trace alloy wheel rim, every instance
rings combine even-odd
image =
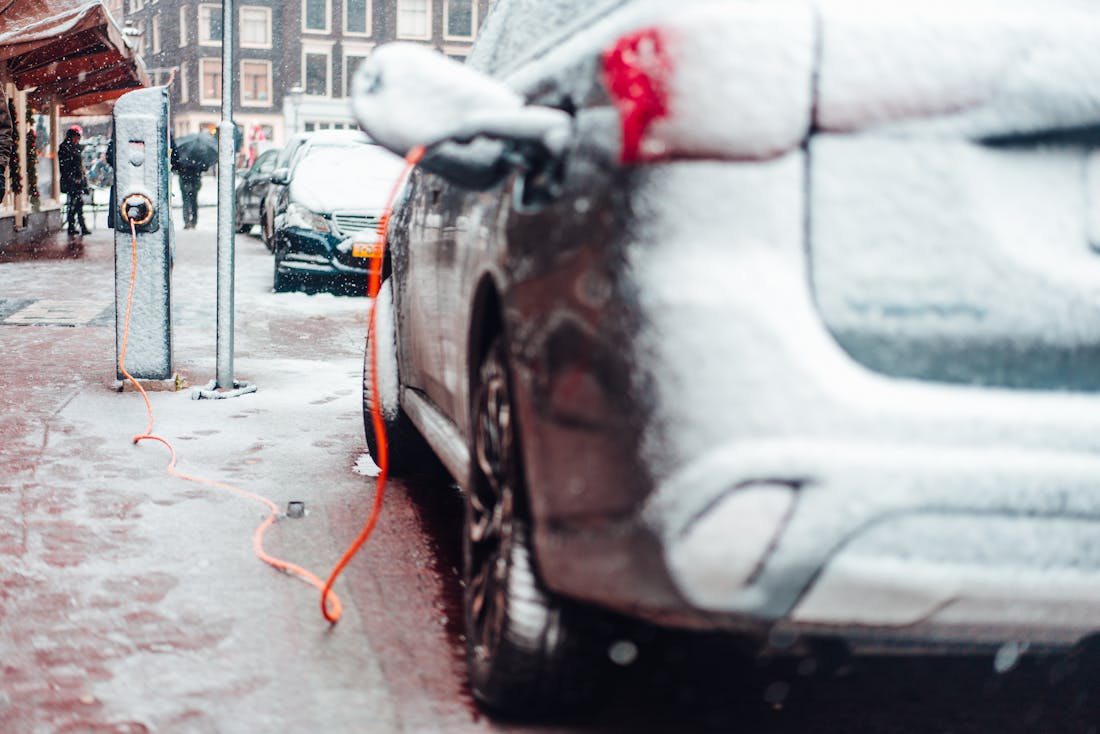
[[[508,558],[512,540],[512,517],[514,497],[515,465],[512,444],[511,406],[505,377],[498,364],[493,364],[485,376],[477,407],[475,437],[475,457],[478,475],[468,499],[467,543],[470,550],[469,609],[469,634],[473,634],[477,658],[484,660],[491,658],[497,649],[506,603],[506,594],[509,569]]]

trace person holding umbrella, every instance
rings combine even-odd
[[[61,191],[67,195],[67,222],[69,235],[89,235],[91,231],[86,224],[83,211],[84,196],[88,189],[80,142],[82,131],[79,126],[74,126],[66,131],[63,142],[59,145],[57,154],[58,160]]]
[[[203,173],[216,163],[218,154],[217,140],[207,132],[200,132],[182,136],[171,144],[171,170],[177,173],[183,205],[184,229],[192,229],[196,226],[198,209],[197,198],[202,183],[201,178]]]

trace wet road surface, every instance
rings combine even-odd
[[[1019,661],[997,674],[992,658],[859,660],[744,658],[732,639],[631,627],[641,657],[629,668],[607,667],[607,692],[596,710],[552,722],[495,721],[479,713],[464,685],[459,579],[461,499],[454,486],[424,478],[390,482],[382,523],[337,584],[346,617],[333,629],[321,620],[316,592],[257,561],[249,539],[264,510],[236,496],[167,477],[163,449],[129,440],[146,422],[139,395],[114,391],[113,243],[102,229],[80,242],[61,239],[0,252],[0,538],[0,732],[746,732],[1097,732],[1100,686],[1095,655]],[[373,481],[353,470],[363,451],[359,387],[366,300],[358,297],[270,293],[271,257],[256,237],[238,236],[237,376],[260,384],[258,394],[226,401],[194,401],[163,386],[152,394],[159,431],[175,442],[183,469],[239,484],[278,502],[304,501],[305,518],[281,520],[267,535],[267,549],[325,575],[360,529],[372,501]],[[214,374],[215,242],[211,211],[203,210],[198,231],[179,232],[173,284],[176,369],[194,387]]]

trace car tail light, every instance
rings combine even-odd
[[[603,77],[609,94],[620,115],[622,136],[620,160],[629,163],[675,158],[769,158],[799,145],[809,132],[813,102],[814,24],[808,4],[786,2],[775,7],[759,3],[736,2],[713,7],[655,27],[642,28],[619,38],[603,55]]]

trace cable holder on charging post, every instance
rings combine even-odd
[[[154,212],[154,206],[149,197],[143,194],[134,193],[124,198],[120,205],[121,215],[126,222],[132,223],[134,227],[139,227],[148,223],[152,220]]]

